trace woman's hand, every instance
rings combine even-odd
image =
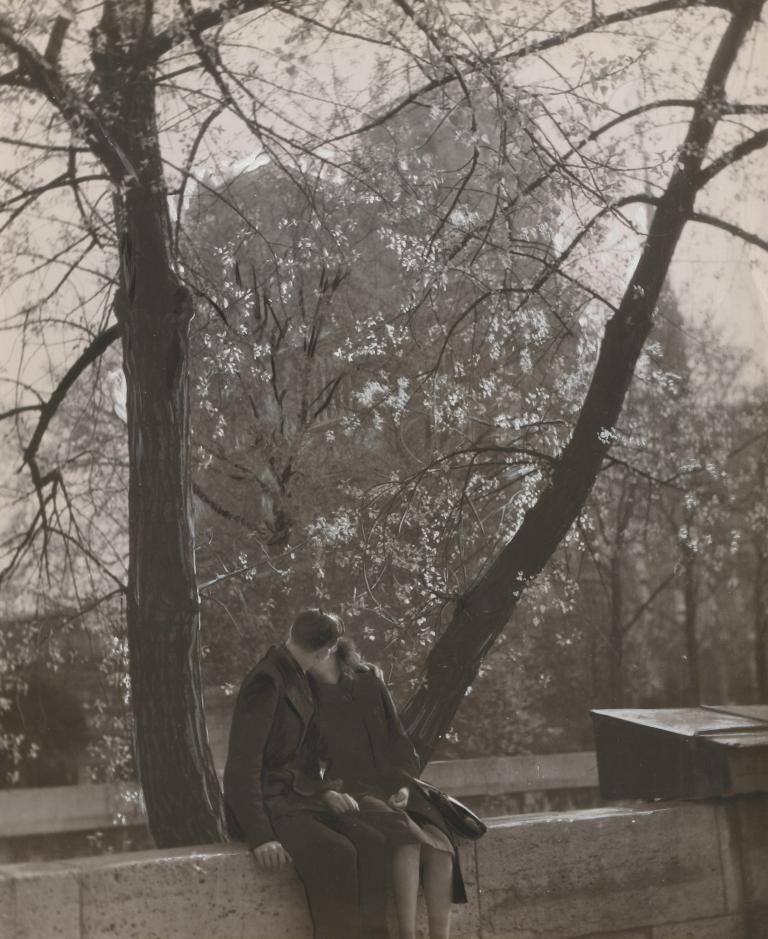
[[[388,801],[390,806],[397,809],[404,809],[408,803],[409,795],[409,788],[404,786],[400,788],[397,792],[390,797]]]
[[[348,794],[339,792],[332,790],[328,790],[322,796],[323,800],[332,813],[337,814],[342,814],[359,811],[359,806],[356,800]]]

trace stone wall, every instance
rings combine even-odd
[[[492,819],[485,839],[462,847],[470,903],[456,909],[453,939],[725,939],[768,939],[768,798],[755,798],[726,803],[654,805],[643,809],[620,808]],[[301,939],[312,935],[301,888],[292,870],[262,874],[242,846],[226,846],[92,858],[78,861],[0,867],[0,937],[8,939]]]
[[[0,790],[0,864],[47,861],[113,852],[149,849],[153,843],[146,826],[138,783],[122,783]],[[424,777],[442,789],[463,799],[483,817],[535,812],[567,811],[600,805],[596,759],[593,752],[474,759],[431,763],[425,768]],[[218,729],[219,755],[221,759],[223,722]]]

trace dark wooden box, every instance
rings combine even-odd
[[[768,706],[721,707],[703,706],[698,708],[644,710],[640,709],[593,710],[592,716],[597,755],[600,791],[603,798],[621,800],[700,799],[768,791]]]

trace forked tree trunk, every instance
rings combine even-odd
[[[698,175],[719,116],[718,104],[724,100],[724,85],[745,38],[760,13],[763,0],[737,0],[735,10],[714,55],[694,111],[679,162],[657,207],[646,243],[620,306],[606,326],[592,380],[569,443],[553,467],[551,478],[511,539],[472,587],[459,599],[452,619],[428,655],[419,687],[404,708],[403,718],[423,761],[427,760],[437,740],[448,730],[455,713],[478,672],[479,666],[506,625],[527,585],[542,571],[582,509],[603,462],[639,356],[652,326],[654,310],[677,243],[695,202]]]
[[[152,69],[141,65],[143,45],[149,40],[150,23],[144,17],[144,3],[132,18],[130,1],[104,10],[102,52],[94,57],[101,90],[114,110],[109,132],[129,168],[115,200],[121,244],[121,284],[114,304],[122,332],[126,381],[130,469],[129,498],[130,550],[127,611],[132,705],[135,723],[135,754],[151,832],[160,847],[200,843],[223,839],[221,795],[207,740],[202,701],[199,644],[199,601],[196,582],[191,494],[188,330],[192,312],[191,297],[174,272],[164,176],[159,145]]]

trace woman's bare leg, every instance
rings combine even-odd
[[[428,918],[430,939],[449,939],[453,880],[453,855],[445,851],[441,851],[425,846],[422,851],[423,867],[423,882]]]
[[[393,859],[393,888],[397,917],[399,935],[400,939],[416,939],[416,910],[420,875],[421,845],[417,844],[407,844],[395,849]]]

